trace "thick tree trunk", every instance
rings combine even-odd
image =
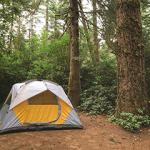
[[[95,60],[96,64],[99,63],[99,44],[98,37],[97,22],[97,14],[96,9],[97,11],[96,1],[98,0],[92,0],[93,10],[93,41],[94,47],[93,45],[94,50]]]
[[[78,5],[77,0],[70,0],[70,39],[71,37],[70,42],[70,66],[69,83],[69,88],[68,93],[71,100],[73,104],[73,105],[77,106],[79,104],[80,98],[80,71],[79,54],[79,33],[78,16],[79,18],[78,9]]]
[[[140,1],[138,0],[117,0],[117,39],[118,49],[117,53],[118,75],[118,88],[117,107],[116,114],[119,114],[121,112],[126,112],[137,113],[138,109],[147,109],[147,97],[145,85],[145,80],[144,59],[144,51],[142,41],[142,32],[140,8]]]

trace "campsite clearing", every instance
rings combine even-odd
[[[85,129],[81,130],[57,130],[26,132],[14,133],[10,134],[0,135],[0,150],[55,150],[111,150],[150,150],[150,129],[144,129],[138,133],[130,133],[115,125],[111,124],[106,116],[87,116],[87,115],[83,113],[79,113],[80,118],[84,125]]]

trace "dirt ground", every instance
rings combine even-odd
[[[39,131],[29,132],[13,133],[4,135],[0,135],[0,150],[150,150],[150,129],[144,129],[138,133],[130,133],[117,126],[110,123],[109,122],[107,117],[105,116],[96,116],[98,117],[88,116],[84,113],[80,113],[80,118],[83,123],[85,129],[81,130],[59,130]]]

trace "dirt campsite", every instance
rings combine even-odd
[[[3,150],[58,150],[111,150],[150,150],[150,129],[143,129],[137,133],[131,133],[126,131],[120,127],[113,124],[109,122],[107,117],[105,116],[89,116],[84,113],[79,113],[80,118],[84,126],[84,129],[64,130],[48,130],[42,131],[26,132],[12,133],[1,135],[0,136],[0,149]]]
[[[150,0],[0,0],[0,150],[150,150]]]

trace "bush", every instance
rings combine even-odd
[[[145,127],[150,125],[150,116],[143,114],[145,113],[140,113],[136,115],[131,113],[122,112],[119,117],[120,118],[118,118],[114,116],[111,117],[110,120],[115,123],[119,125],[125,129],[132,132],[138,131],[141,127]]]
[[[104,87],[100,85],[96,85],[84,91],[81,96],[81,104],[79,108],[83,111],[86,112],[91,115],[106,114],[111,114],[114,110],[116,96],[115,91],[115,87]]]
[[[95,66],[95,67],[90,64],[84,64],[81,69],[81,81],[82,89],[80,109],[81,110],[88,113],[89,114],[93,115],[104,114],[110,114],[114,111],[116,96],[116,64],[114,55],[110,54],[105,48],[101,50],[101,61],[99,65]]]

